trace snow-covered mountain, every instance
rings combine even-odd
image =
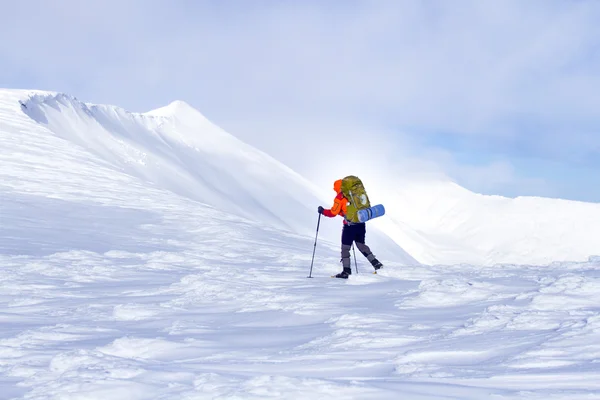
[[[6,185],[29,179],[25,171],[31,168],[38,168],[38,159],[30,161],[30,152],[41,142],[61,149],[52,153],[57,170],[45,174],[47,182],[36,189],[40,193],[63,199],[64,181],[74,170],[62,170],[62,158],[81,153],[85,165],[100,165],[109,170],[105,175],[135,182],[213,207],[212,213],[225,212],[275,228],[303,235],[314,235],[317,221],[316,206],[332,202],[332,192],[316,188],[308,181],[281,163],[264,153],[244,143],[211,123],[199,112],[183,102],[176,101],[163,108],[145,113],[132,113],[116,106],[96,105],[84,103],[69,95],[57,93],[7,90],[0,92],[5,142],[3,150],[7,155],[3,170],[20,169],[23,173],[15,172],[4,180]],[[405,253],[398,244],[375,228],[369,234],[377,243],[378,254],[398,262],[411,263],[417,262]],[[85,197],[96,192],[95,179],[105,179],[97,176],[97,171],[78,166],[78,179],[86,181],[87,188],[78,188],[79,196]],[[335,223],[321,224],[320,239],[339,242],[340,220]],[[68,184],[69,196],[74,196],[73,189]],[[26,158],[14,157],[18,154],[25,154]]]
[[[536,197],[523,197],[511,198],[474,193],[448,180],[398,180],[393,189],[379,196],[390,206],[387,218],[377,221],[377,226],[398,242],[414,258],[425,264],[454,264],[493,265],[497,263],[542,264],[565,261],[586,261],[591,255],[600,255],[600,204]]]
[[[280,162],[241,141],[211,123],[199,112],[183,102],[176,101],[165,107],[145,113],[132,113],[115,106],[86,104],[66,94],[3,90],[5,120],[12,114],[22,130],[42,132],[87,152],[90,158],[114,170],[178,195],[245,218],[303,235],[312,235],[315,229],[315,204],[330,204],[332,196],[329,188],[318,188]],[[387,217],[369,223],[378,253],[402,263],[447,264],[464,263],[488,265],[499,263],[520,263],[545,264],[555,261],[585,261],[589,256],[600,253],[600,246],[595,238],[600,236],[600,205],[555,199],[522,197],[513,199],[475,194],[449,181],[418,180],[394,177],[394,183],[381,190],[366,178],[376,199],[386,205]],[[334,243],[338,241],[340,228],[339,223],[323,222],[320,233],[321,239]]]
[[[594,249],[590,241],[577,248],[571,238],[574,227],[594,236],[595,205],[527,198],[536,205],[516,206],[523,201],[478,196],[444,182],[438,185],[411,183],[386,193],[368,180],[373,196],[386,202],[389,215],[370,224],[372,247],[393,253],[376,276],[359,253],[353,274],[348,281],[328,278],[339,270],[339,221],[321,221],[322,234],[330,227],[331,240],[317,245],[312,279],[307,279],[314,239],[315,204],[332,200],[329,187],[322,193],[285,166],[213,126],[196,111],[180,101],[146,114],[129,113],[116,107],[85,104],[72,97],[55,93],[0,90],[0,398],[36,400],[81,399],[95,400],[230,399],[492,399],[592,399],[600,396],[600,259],[545,265],[420,265],[401,249],[408,249],[415,258],[437,260],[485,259],[517,254],[527,258],[526,245],[545,255],[576,258]],[[516,245],[522,225],[496,220],[527,211],[538,217],[524,249]],[[573,249],[549,249],[547,245],[560,235]],[[485,258],[491,247],[505,252]]]

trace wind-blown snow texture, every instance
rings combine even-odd
[[[293,199],[300,195],[318,202],[322,196],[294,172],[219,130],[182,102],[148,114],[131,114],[115,107],[86,105],[69,96],[27,91],[0,91],[0,391],[2,398],[49,399],[308,399],[600,399],[600,258],[592,257],[586,262],[553,263],[544,266],[492,265],[423,266],[376,234],[371,246],[399,254],[396,259],[383,259],[386,266],[379,275],[370,275],[370,267],[358,253],[360,271],[347,281],[328,278],[340,269],[337,241],[319,241],[312,278],[306,280],[314,242],[314,209],[294,211]],[[456,246],[457,255],[468,246]]]

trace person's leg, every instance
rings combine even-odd
[[[355,238],[356,245],[360,252],[363,254],[376,270],[380,269],[383,265],[377,259],[372,252],[369,246],[365,244],[366,228],[366,224],[359,225],[355,225],[358,227]]]
[[[344,225],[342,233],[341,248],[341,258],[343,270],[339,277],[346,277],[351,274],[351,266],[350,251],[352,244],[354,240],[354,231],[353,226],[348,225]]]

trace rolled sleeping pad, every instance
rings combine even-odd
[[[378,204],[369,208],[361,210],[358,211],[358,218],[360,222],[365,222],[372,219],[382,216],[385,214],[385,209],[383,205],[382,204]]]

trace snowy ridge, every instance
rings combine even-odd
[[[316,205],[331,202],[332,197],[275,159],[237,139],[213,124],[199,112],[184,102],[176,101],[163,108],[145,113],[131,113],[119,107],[84,103],[69,95],[56,93],[6,91],[6,101],[19,99],[23,109],[15,113],[24,112],[32,120],[20,122],[30,130],[49,130],[52,134],[89,153],[91,159],[111,169],[139,179],[153,187],[214,207],[216,212],[226,212],[279,229],[284,229],[297,234],[314,235],[317,217]],[[378,243],[379,254],[404,262],[415,262],[399,245],[375,228],[369,233]],[[340,222],[328,224],[320,233],[321,240],[339,241]]]
[[[306,209],[290,195],[293,189],[299,186],[315,198],[317,193],[307,181],[266,155],[238,140],[212,124],[202,115],[184,102],[177,101],[164,108],[144,114],[128,112],[115,106],[85,104],[70,96],[63,94],[37,94],[25,101],[26,113],[37,122],[44,125],[56,135],[81,147],[124,172],[150,182],[159,187],[198,201],[251,218],[289,229],[292,225],[287,220],[292,216],[292,210],[302,209],[300,215],[306,216]],[[287,206],[287,210],[282,207],[282,202]]]
[[[395,206],[389,207],[388,218],[377,223],[380,228],[402,245],[405,250],[424,264],[454,264],[493,265],[498,263],[545,264],[557,261],[585,261],[591,256],[600,254],[600,204],[546,198],[530,197],[510,198],[477,194],[469,191],[450,181],[401,181],[393,192],[386,193],[384,201]]]

